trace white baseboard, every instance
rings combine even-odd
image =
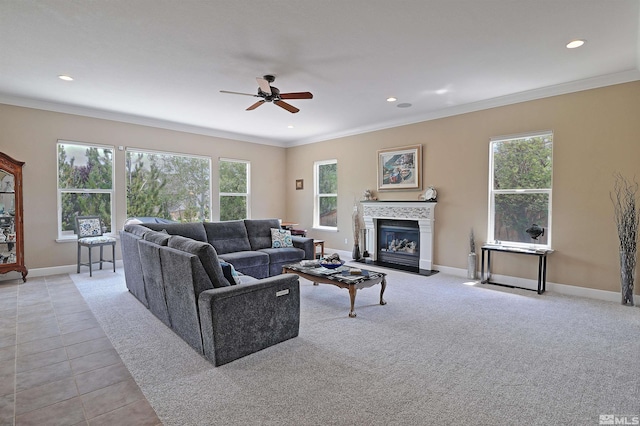
[[[546,286],[546,291],[566,295],[615,302],[620,302],[621,296],[619,292],[607,291],[557,283],[547,281]],[[492,274],[492,281],[507,285],[533,290],[537,290],[537,280]],[[467,277],[467,269],[449,267],[437,265],[433,268],[443,273],[464,278]]]
[[[28,269],[27,281],[30,278],[63,274],[74,274],[77,270],[77,264],[69,265]],[[0,275],[0,282],[9,280],[22,279],[22,275],[17,272],[10,272],[6,274]],[[116,260],[116,268],[122,268],[122,260]],[[81,267],[81,273],[88,272],[88,267]],[[109,269],[112,265],[109,263],[103,265],[103,269],[105,268]],[[97,269],[94,265],[94,271]]]
[[[620,302],[621,297],[619,292],[615,292],[569,285],[556,283],[547,281],[546,286],[546,291],[566,295],[615,302]],[[46,276],[69,273],[70,274],[76,273],[77,265],[69,265],[41,268],[29,269],[27,278]],[[492,280],[507,285],[533,290],[537,290],[537,280],[492,274]],[[434,265],[434,269],[449,275],[465,278],[467,277],[467,269],[457,268],[438,265]],[[350,260],[352,253],[348,251],[325,248],[325,255],[332,253],[338,253],[342,259]],[[8,280],[21,279],[21,274],[16,272],[10,272],[0,276],[0,282]],[[116,268],[122,268],[122,260],[116,260]],[[87,272],[87,268],[83,267],[80,273]]]

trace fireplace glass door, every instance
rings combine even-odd
[[[420,231],[417,221],[407,220],[392,220],[380,219],[378,222],[378,237],[377,258],[379,262],[412,267],[419,267],[419,263],[420,255],[419,251],[420,243]]]

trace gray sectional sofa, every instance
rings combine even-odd
[[[296,274],[280,275],[282,265],[313,258],[313,239],[292,236],[294,247],[271,248],[271,229],[280,227],[277,219],[222,222],[126,225],[120,233],[126,284],[130,292],[156,316],[201,354],[218,366],[297,336],[299,328],[299,283]],[[233,275],[229,263],[235,267],[237,274]]]

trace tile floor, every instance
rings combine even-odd
[[[0,281],[0,425],[161,425],[160,420],[135,382],[69,276],[65,275],[30,278],[24,284],[22,280]]]

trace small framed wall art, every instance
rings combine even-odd
[[[379,150],[378,153],[377,173],[378,181],[378,190],[413,190],[421,188],[421,175],[422,145],[409,146]]]
[[[295,184],[296,191],[297,190],[302,190],[303,188],[303,179],[296,179]]]

